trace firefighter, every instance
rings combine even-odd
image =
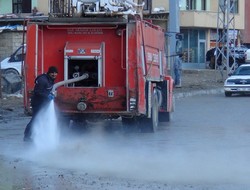
[[[54,99],[54,95],[51,93],[54,83],[54,82],[57,76],[58,72],[57,68],[55,66],[51,66],[50,68],[49,66],[48,72],[40,75],[35,79],[35,85],[33,95],[31,100],[32,110],[32,117],[30,121],[27,125],[24,132],[24,141],[32,141],[31,137],[32,133],[32,129],[34,126],[34,121],[37,116],[42,108],[52,100]]]

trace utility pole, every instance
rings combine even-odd
[[[216,69],[220,70],[222,77],[222,81],[223,79],[223,70],[226,69],[227,71],[227,75],[231,73],[236,69],[238,65],[235,61],[235,55],[234,48],[232,52],[231,46],[232,47],[235,47],[236,43],[235,44],[236,39],[235,22],[234,17],[235,19],[235,9],[234,11],[235,4],[235,0],[218,0],[218,4],[217,23],[217,37],[216,44],[215,59]],[[233,61],[232,65],[230,65],[230,58],[233,58]]]
[[[179,14],[180,10],[179,5],[179,0],[169,0],[169,21],[168,30],[166,31],[170,31],[169,36],[170,43],[170,47],[168,47],[170,56],[168,56],[170,60],[169,59],[170,64],[171,76],[173,76],[173,67],[176,56],[176,34],[179,33],[180,33],[180,23]]]
[[[2,75],[3,73],[1,67],[1,63],[0,66],[0,99],[4,98],[3,97],[3,96],[2,92],[3,94],[2,85],[3,85],[2,78],[3,80]]]
[[[2,78],[1,65],[0,66],[0,99],[2,99]]]

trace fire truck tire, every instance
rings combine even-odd
[[[153,103],[151,112],[152,126],[153,128],[152,129],[154,133],[157,129],[159,124],[159,105],[158,96],[155,94],[153,98],[152,105]]]
[[[151,118],[148,118],[144,117],[140,119],[140,123],[141,131],[144,132],[156,132],[158,128],[159,120],[159,104],[157,95],[155,95],[157,94],[153,95],[152,105],[151,112]]]
[[[7,69],[3,71],[3,74],[6,75],[11,75],[20,76],[17,70],[15,69]]]

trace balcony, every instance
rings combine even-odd
[[[208,28],[217,28],[217,12],[201,11],[181,11],[180,16],[180,23],[181,27]],[[244,18],[243,14],[236,14],[235,17],[235,29],[244,29]]]

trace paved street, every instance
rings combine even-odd
[[[225,98],[222,93],[208,96],[204,95],[185,98],[176,100],[176,110],[171,123],[163,123],[155,134],[147,133],[124,133],[119,129],[121,125],[120,121],[116,121],[111,124],[118,127],[112,132],[104,131],[100,124],[96,124],[90,132],[81,134],[77,132],[64,134],[58,147],[53,150],[40,150],[34,145],[22,142],[23,127],[28,122],[28,118],[15,119],[1,124],[0,142],[1,178],[2,189],[33,189],[37,188],[44,189],[113,189],[190,189],[194,190],[203,189],[246,189],[250,188],[249,178],[250,174],[249,163],[250,149],[248,107],[249,109],[249,96]]]

